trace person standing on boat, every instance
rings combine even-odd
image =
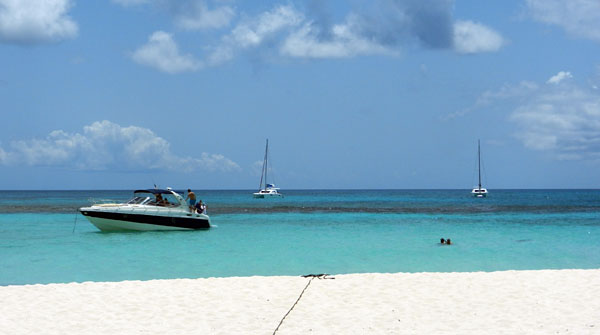
[[[195,193],[190,190],[192,189],[188,189],[187,191],[188,193],[186,197],[186,200],[190,199],[189,200],[189,205],[190,211],[193,211],[196,203],[196,197]]]
[[[202,200],[199,200],[197,204],[195,206],[196,213],[200,214],[204,214],[205,210],[206,210],[206,206],[203,204]]]

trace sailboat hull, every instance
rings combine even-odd
[[[265,194],[259,193],[254,193],[253,196],[255,198],[275,198],[283,196],[281,195],[283,194],[277,193],[263,193]]]
[[[483,189],[473,189],[472,191],[472,195],[475,197],[479,198],[483,198],[487,196],[487,190],[482,188]]]

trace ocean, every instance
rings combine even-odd
[[[77,208],[102,200],[124,201],[132,197],[132,191],[0,191],[0,285],[8,285],[211,277],[362,273],[377,272],[459,272],[552,269],[600,269],[600,190],[492,190],[486,199],[471,198],[470,190],[283,190],[283,199],[253,199],[251,190],[227,191],[194,191],[207,205],[213,227],[209,230],[193,231],[102,233],[77,212]],[[439,238],[451,238],[454,245],[440,245]]]

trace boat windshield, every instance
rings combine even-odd
[[[127,204],[141,204],[150,198],[148,197],[136,196],[127,202]]]
[[[152,206],[169,207],[174,207],[179,206],[179,202],[173,195],[168,193],[158,194],[154,194],[143,192],[136,192],[136,193],[133,199],[129,200],[128,204],[135,204]],[[143,194],[142,196],[139,194]]]

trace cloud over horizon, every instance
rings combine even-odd
[[[240,169],[238,164],[220,154],[201,153],[199,157],[181,157],[171,152],[169,142],[155,134],[150,129],[134,126],[123,127],[109,121],[105,120],[95,122],[90,125],[84,126],[82,133],[68,133],[62,130],[55,130],[43,139],[18,140],[10,143],[10,149],[0,148],[0,165],[56,166],[81,170],[106,170],[110,169],[131,171],[158,170],[168,170],[184,172],[189,172],[197,170],[214,171],[231,171]]]
[[[510,120],[516,123],[519,131],[514,135],[521,140],[526,147],[535,150],[553,152],[556,159],[565,160],[600,159],[600,94],[591,90],[582,88],[572,84],[548,81],[547,85],[542,87],[524,103],[516,107],[510,116]]]
[[[70,18],[67,14],[72,5],[71,0],[56,0],[34,1],[10,0],[0,0],[0,42],[26,45],[57,42],[76,37],[78,33],[78,26],[76,22]]]
[[[530,149],[549,153],[555,158],[561,160],[600,160],[600,93],[592,87],[582,87],[569,80],[574,77],[569,71],[561,71],[550,77],[545,83],[539,84],[534,82],[524,81],[516,85],[505,85],[497,91],[488,91],[483,93],[474,105],[473,110],[493,105],[512,110],[507,119],[517,127],[513,135],[522,142],[525,147]]]

